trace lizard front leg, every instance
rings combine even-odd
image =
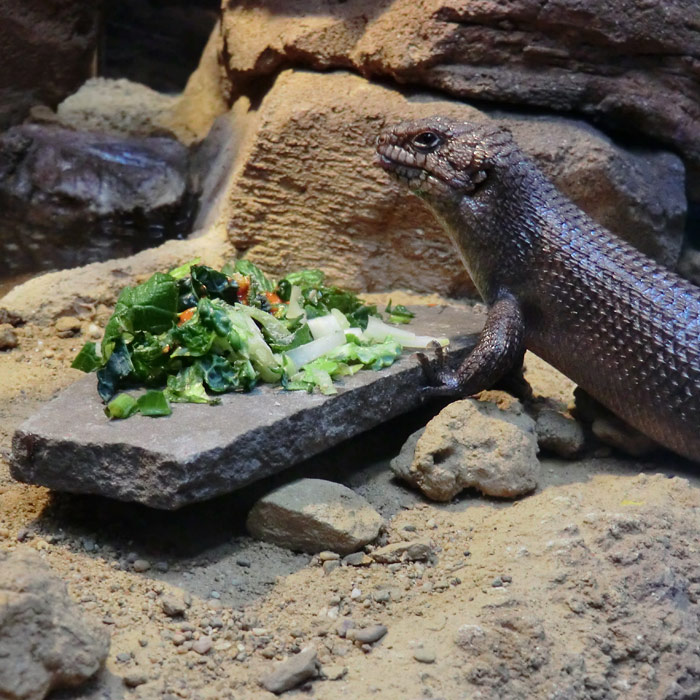
[[[427,394],[436,396],[447,395],[456,395],[467,396],[492,387],[512,372],[516,375],[521,372],[524,350],[524,319],[519,303],[509,292],[502,292],[488,310],[486,322],[475,347],[456,371],[447,368],[444,351],[436,347],[437,363],[436,369],[427,356],[421,352],[418,356],[430,385],[426,390]]]

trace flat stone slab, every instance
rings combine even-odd
[[[125,420],[110,421],[105,417],[93,374],[75,382],[23,423],[13,437],[11,473],[18,480],[66,492],[95,494],[169,510],[224,494],[282,470],[422,404],[423,374],[412,352],[406,352],[393,366],[379,371],[361,371],[337,384],[338,393],[330,396],[287,391],[265,384],[246,394],[224,394],[220,405],[174,404],[171,416],[154,418],[137,415]],[[414,307],[417,316],[408,328],[417,333],[450,338],[449,356],[457,359],[465,356],[472,347],[484,321],[484,313],[467,307]]]

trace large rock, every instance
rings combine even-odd
[[[14,436],[10,471],[15,478],[61,491],[98,494],[121,500],[139,502],[156,508],[173,509],[229,492],[286,468],[421,404],[424,380],[417,362],[408,352],[393,365],[379,372],[361,371],[340,384],[336,396],[284,391],[266,384],[248,394],[223,394],[221,405],[177,404],[169,417],[155,419],[136,416],[123,421],[107,421],[97,392],[95,375],[86,377],[67,388],[19,427]],[[475,342],[474,334],[482,327],[484,315],[466,307],[447,307],[439,308],[415,307],[416,316],[411,326],[416,333],[450,338],[455,361],[464,357]]]
[[[178,95],[160,93],[142,84],[124,79],[93,78],[85,82],[78,91],[72,94],[59,104],[55,113],[45,109],[32,111],[31,117],[33,121],[56,123],[77,130],[95,131],[123,136],[154,136],[173,135],[185,145],[200,141],[206,136],[215,118],[229,110],[222,92],[221,68],[216,55],[215,32],[205,48],[198,67],[190,77],[183,93]]]
[[[342,484],[320,479],[300,479],[273,490],[258,501],[251,510],[246,521],[247,528],[254,537],[297,551],[316,553],[326,550],[347,554],[354,552],[375,539],[384,523],[383,519],[364,498]]]
[[[21,121],[33,105],[45,104],[55,107],[58,102],[75,90],[94,72],[98,39],[98,15],[101,4],[88,0],[4,0],[0,5],[0,43],[2,59],[0,63],[0,130]]]
[[[419,432],[410,437],[398,456],[391,461],[391,468],[398,477],[417,487],[429,498],[439,501],[449,501],[466,488],[474,488],[488,496],[512,498],[528,493],[536,488],[539,471],[538,451],[534,420],[527,415],[517,400],[501,392],[482,392],[480,399],[469,398],[449,404]]]
[[[0,137],[0,255],[5,261],[1,274],[55,267],[68,267],[136,251],[170,237],[181,236],[189,230],[193,206],[193,196],[188,185],[188,150],[175,140],[166,138],[126,139],[90,133],[80,133],[52,126],[25,125],[12,128]]]
[[[109,633],[105,627],[85,619],[68,595],[65,583],[55,576],[36,553],[20,550],[15,552],[0,552],[0,697],[9,700],[40,700],[53,688],[78,686],[96,673],[106,659],[110,642]]]
[[[436,89],[458,97],[584,114],[609,127],[662,142],[683,154],[691,170],[691,191],[700,199],[700,7],[696,0],[667,0],[663,2],[638,2],[630,0],[561,0],[543,3],[539,0],[428,0],[418,3],[408,0],[351,0],[341,3],[331,0],[249,0],[226,5],[222,17],[221,50],[233,94],[249,91],[253,84],[288,67],[312,67],[316,69],[350,68],[365,76]]]
[[[234,246],[275,273],[301,266],[321,266],[336,283],[360,290],[403,288],[454,295],[474,291],[461,262],[447,237],[425,206],[374,166],[374,140],[384,124],[438,113],[483,123],[489,116],[466,104],[422,95],[406,98],[402,93],[345,73],[320,74],[288,71],[280,75],[256,111],[236,108],[228,118],[222,118],[213,134],[225,126],[237,137],[237,155],[227,161],[230,177],[221,179],[223,186],[214,218],[204,205],[198,218],[226,226]],[[570,119],[498,116],[498,122],[511,128],[524,150],[533,156],[559,187],[600,222],[647,252],[673,265],[680,250],[685,209],[682,165],[677,157],[665,152],[625,151],[587,125]]]

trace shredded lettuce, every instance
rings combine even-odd
[[[399,304],[392,307],[392,301],[390,299],[385,309],[385,313],[389,315],[390,322],[395,323],[408,324],[415,316],[415,314],[409,310],[403,305]]]
[[[415,334],[381,323],[376,307],[366,304],[353,293],[326,284],[323,272],[311,269],[292,272],[275,283],[250,261],[240,260],[216,270],[200,263],[198,259],[164,273],[156,273],[143,284],[122,290],[100,343],[87,342],[74,359],[72,368],[97,373],[98,393],[103,400],[108,418],[125,418],[138,413],[145,416],[169,416],[172,402],[218,403],[220,394],[233,391],[248,392],[260,382],[281,384],[284,389],[336,393],[335,381],[363,369],[379,370],[392,364]],[[386,311],[396,322],[407,323],[413,315],[405,307],[388,304]],[[136,397],[124,390],[144,388]]]

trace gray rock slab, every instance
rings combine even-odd
[[[422,404],[423,372],[409,351],[394,365],[378,372],[362,371],[338,384],[338,393],[331,396],[284,391],[277,387],[261,386],[248,394],[223,394],[221,405],[177,404],[169,417],[155,418],[136,416],[123,421],[107,421],[96,388],[95,375],[90,375],[72,384],[16,429],[10,468],[14,479],[64,492],[95,494],[169,510],[224,494],[287,468]],[[449,355],[457,361],[467,354],[484,322],[484,313],[476,309],[446,306],[442,307],[415,307],[416,317],[408,328],[417,333],[451,338]]]

